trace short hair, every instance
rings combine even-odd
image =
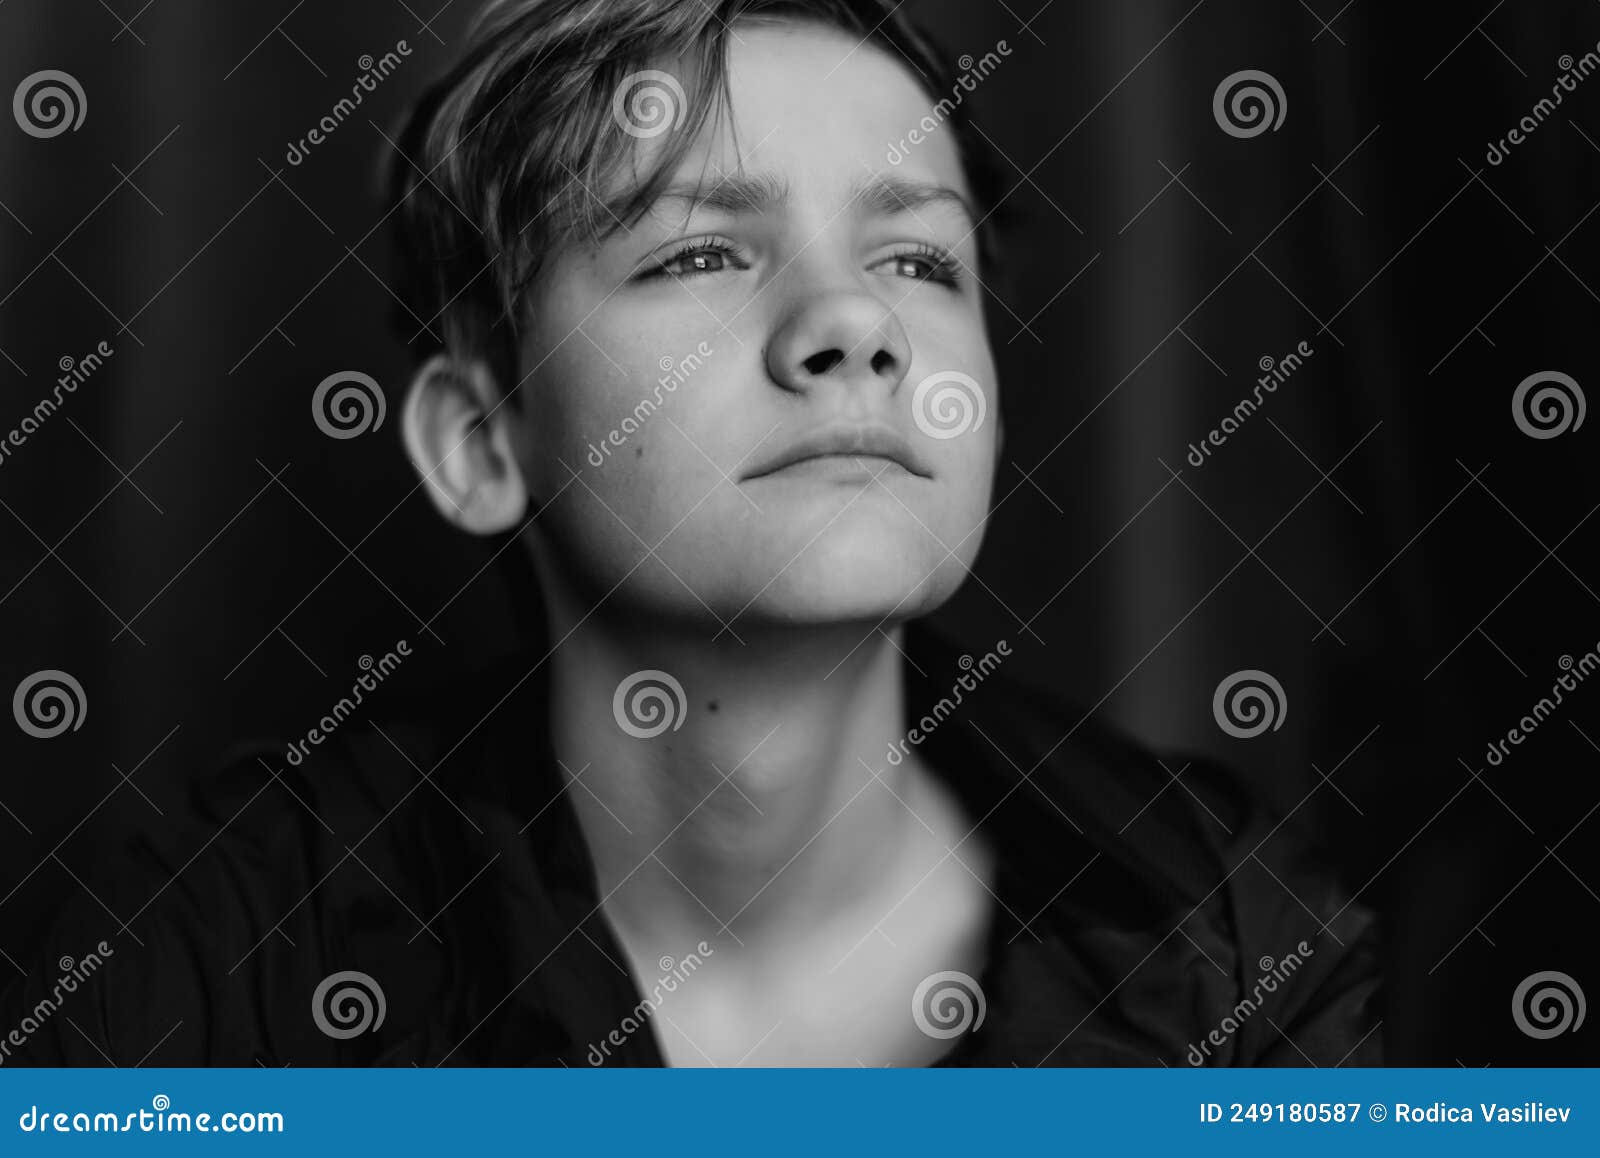
[[[951,74],[927,36],[906,19],[892,0],[491,0],[472,25],[465,54],[413,104],[385,164],[397,259],[398,324],[410,332],[437,327],[447,351],[484,358],[509,394],[518,383],[517,348],[525,290],[559,241],[576,236],[598,241],[620,226],[636,223],[669,181],[708,117],[726,110],[728,27],[741,18],[809,20],[842,29],[889,50],[936,101],[955,91]],[[601,201],[602,191],[613,189],[637,142],[612,112],[626,81],[661,55],[688,59],[693,75],[680,122],[649,168],[612,201]],[[998,197],[998,168],[986,143],[972,134],[958,102],[942,122],[953,135],[975,203],[980,266],[988,263]]]

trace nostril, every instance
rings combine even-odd
[[[810,375],[818,375],[826,373],[838,365],[845,357],[839,349],[829,349],[813,355],[803,360],[803,366]]]
[[[895,365],[895,358],[888,350],[879,350],[874,355],[870,363],[872,372],[876,375],[880,375],[884,373]]]

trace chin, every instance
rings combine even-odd
[[[859,621],[874,625],[887,618],[897,621],[929,613],[949,599],[967,576],[966,559],[951,557],[921,528],[856,527],[843,533],[837,523],[795,557],[798,547],[771,554],[781,556],[767,573],[768,578],[789,560],[793,560],[753,603],[743,618],[758,618],[771,622],[819,624]],[[760,579],[751,590],[759,589],[766,579]]]

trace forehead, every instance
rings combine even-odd
[[[842,202],[877,175],[901,181],[946,186],[971,199],[952,127],[946,126],[927,132],[936,104],[896,50],[832,25],[800,20],[745,20],[736,22],[730,30],[727,71],[729,106],[707,122],[673,174],[679,181],[692,181],[704,174],[752,173],[796,198],[827,197]],[[915,129],[921,130],[916,147],[904,150],[906,138]],[[659,140],[644,142],[646,154],[662,144]]]

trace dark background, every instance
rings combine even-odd
[[[1390,1059],[1407,1065],[1596,1063],[1596,1025],[1542,1042],[1515,1029],[1510,995],[1530,972],[1557,968],[1600,996],[1591,932],[1599,919],[1600,681],[1586,684],[1498,768],[1484,751],[1551,689],[1560,656],[1580,657],[1600,641],[1595,419],[1553,440],[1528,438],[1511,419],[1511,392],[1530,373],[1558,369],[1599,390],[1600,78],[1590,77],[1498,167],[1484,156],[1600,37],[1600,3],[1397,5],[1373,1],[910,2],[953,59],[1008,44],[1012,53],[970,98],[977,126],[1003,151],[1009,205],[1024,215],[996,277],[992,336],[1003,372],[1008,460],[979,568],[939,621],[980,654],[1005,636],[1016,668],[1159,743],[1211,753],[1246,770],[1277,811],[1313,815],[1352,886],[1388,919]],[[243,735],[300,735],[354,682],[357,661],[410,639],[415,653],[392,682],[421,687],[519,646],[517,595],[486,545],[449,531],[430,511],[399,451],[394,411],[412,359],[433,347],[421,321],[396,338],[376,162],[402,108],[459,46],[474,0],[213,4],[192,0],[11,0],[0,8],[0,96],[41,68],[66,70],[84,86],[88,114],[79,131],[37,140],[0,117],[0,437],[50,392],[58,362],[109,341],[115,354],[0,470],[0,692],[46,667],[70,671],[87,693],[83,726],[47,742],[0,723],[0,974],[63,897],[117,871],[101,854],[117,829],[162,825],[183,784]],[[336,442],[312,423],[310,393],[331,372],[368,372],[388,389],[392,417],[373,434]],[[1288,695],[1284,726],[1251,741],[1230,738],[1211,715],[1218,681],[1245,667],[1271,671]],[[1242,68],[1270,72],[1288,97],[1283,126],[1247,140],[1221,132],[1211,109],[1217,83]],[[1200,469],[1184,456],[1251,388],[1261,356],[1281,357],[1305,339],[1315,355]],[[413,54],[300,166],[285,152],[399,39]]]

